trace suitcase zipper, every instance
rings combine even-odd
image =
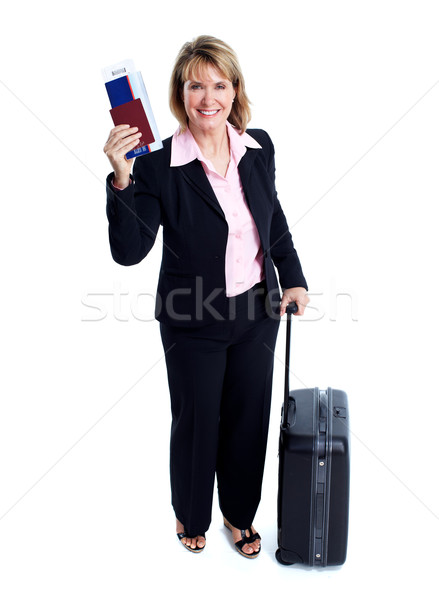
[[[314,395],[315,406],[314,415],[315,446],[313,472],[314,487],[312,495],[313,503],[311,514],[312,522],[311,538],[313,542],[310,548],[309,564],[327,566],[330,494],[330,483],[332,458],[332,391],[329,387],[327,391],[320,391],[316,387]]]

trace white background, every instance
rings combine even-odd
[[[437,360],[437,254],[439,47],[436,1],[251,1],[77,2],[66,5],[59,2],[10,3],[1,16],[1,201],[0,238],[2,263],[1,324],[2,365],[0,439],[0,596],[6,600],[42,597],[46,599],[138,599],[170,592],[187,597],[270,597],[381,598],[389,593],[426,596],[436,576],[439,508],[437,454],[438,395],[435,383]],[[206,550],[197,557],[178,545],[169,489],[168,462],[170,414],[165,365],[158,326],[152,314],[162,248],[159,240],[143,263],[127,268],[112,262],[108,241],[104,185],[110,166],[102,150],[112,124],[100,68],[130,57],[142,73],[163,139],[177,128],[167,104],[168,81],[176,54],[184,42],[203,32],[223,38],[238,52],[253,107],[252,126],[267,129],[276,145],[278,191],[310,288],[311,304],[305,318],[293,322],[293,372],[290,387],[329,386],[346,389],[350,400],[352,453],[351,510],[348,560],[342,568],[281,567],[276,560],[277,445],[282,397],[285,323],[281,324],[276,352],[271,426],[262,500],[255,524],[263,537],[263,553],[255,562],[242,558],[234,550],[215,501]]]

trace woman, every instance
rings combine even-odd
[[[165,351],[172,412],[170,463],[172,501],[177,521],[177,536],[189,551],[199,552],[205,548],[205,534],[210,524],[214,483],[216,474],[220,507],[238,551],[249,559],[260,555],[261,539],[252,524],[260,499],[270,411],[274,349],[280,320],[289,302],[296,301],[301,316],[308,301],[307,286],[274,185],[274,148],[268,135],[262,130],[246,131],[250,110],[240,66],[232,49],[222,41],[207,35],[183,45],[175,64],[170,83],[170,106],[180,125],[173,137],[163,141],[163,149],[136,159],[131,177],[132,159],[127,161],[124,155],[135,147],[142,132],[126,124],[112,128],[104,150],[114,169],[107,177],[107,210],[111,255],[118,264],[129,265],[140,262],[153,246],[160,223],[163,227],[163,255],[158,285],[155,310]],[[283,292],[281,299],[274,264],[277,268]]]

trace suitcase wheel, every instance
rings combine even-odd
[[[282,559],[281,552],[282,551],[278,548],[276,551],[275,556],[278,562],[283,565],[288,566],[293,564],[295,563],[290,562],[286,562],[286,561]]]

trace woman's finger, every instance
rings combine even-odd
[[[132,135],[117,140],[114,144],[110,149],[116,152],[120,153],[121,150],[123,150],[122,154],[124,155],[127,150],[125,150],[128,146],[137,144],[142,134],[139,132]]]
[[[141,132],[139,132],[123,138],[109,143],[104,146],[104,151],[112,166],[114,171],[124,171],[129,168],[130,169],[135,158],[127,159],[125,155],[132,150],[138,145]]]
[[[118,131],[112,134],[111,131],[109,137],[104,147],[104,153],[105,149],[110,150],[121,144],[124,140],[131,141],[133,135],[140,134],[137,127],[133,127],[128,129]],[[140,137],[140,135],[137,136]]]
[[[132,133],[138,129],[137,127],[133,126],[132,127],[128,124],[122,124],[117,126],[110,130],[109,139],[117,134],[125,132],[128,132],[124,135],[130,135],[128,134]]]

